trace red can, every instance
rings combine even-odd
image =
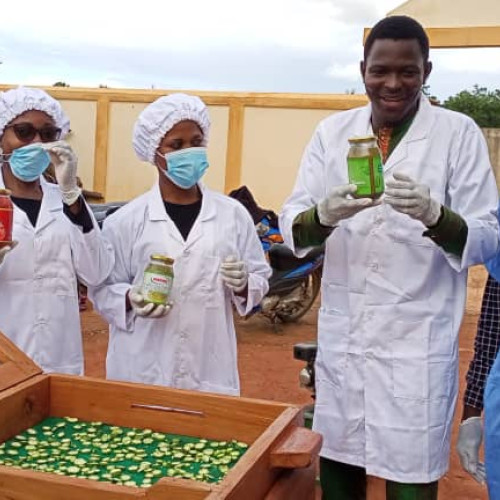
[[[12,244],[13,213],[13,205],[10,197],[11,191],[4,189],[0,189],[0,247]]]

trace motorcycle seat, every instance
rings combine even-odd
[[[324,245],[314,248],[303,257],[299,258],[295,256],[290,248],[283,244],[276,244],[271,246],[268,252],[270,263],[272,268],[278,271],[285,271],[297,268],[301,265],[315,260],[316,258],[324,253]]]

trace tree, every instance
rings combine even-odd
[[[475,85],[471,91],[467,90],[463,90],[454,96],[449,97],[444,103],[444,107],[452,110],[461,112],[473,118],[480,127],[487,128],[500,128],[500,88],[490,92],[487,88]]]
[[[58,81],[53,84],[54,87],[69,87],[70,85],[62,81]]]

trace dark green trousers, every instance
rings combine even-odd
[[[320,476],[322,491],[322,500],[366,500],[367,486],[367,481],[366,470],[363,468],[330,460],[324,458],[320,458]],[[398,483],[391,481],[386,481],[386,500],[437,500],[438,482],[423,484],[414,484]]]

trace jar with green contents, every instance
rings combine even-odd
[[[380,152],[377,146],[377,142],[375,136],[368,136],[364,137],[358,137],[349,139],[349,150],[347,158],[349,183],[357,185],[357,191],[352,196],[355,198],[371,198],[375,199],[381,196],[384,191],[384,182],[383,167]]]
[[[167,305],[173,282],[174,275],[173,266],[174,260],[164,255],[158,254],[152,254],[150,261],[144,272],[142,291],[145,303],[153,303],[159,305]]]

